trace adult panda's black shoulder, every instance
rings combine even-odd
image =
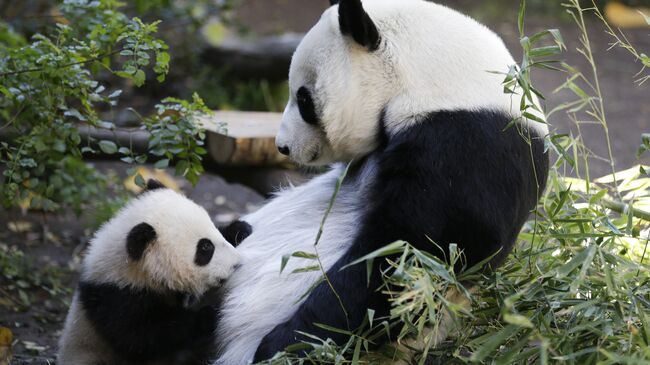
[[[248,259],[228,283],[218,330],[222,344],[219,364],[242,364],[251,359],[263,360],[297,342],[311,340],[303,332],[342,343],[348,339],[342,332],[329,331],[319,324],[352,331],[361,324],[369,308],[375,310],[375,318],[389,315],[389,299],[377,288],[383,283],[378,263],[368,274],[366,264],[342,268],[370,252],[398,240],[405,240],[419,248],[441,256],[450,243],[457,243],[471,265],[496,254],[491,264],[498,265],[510,251],[523,224],[544,190],[549,160],[544,147],[547,125],[524,118],[519,109],[521,96],[504,94],[500,72],[506,72],[516,63],[500,38],[485,26],[449,8],[424,0],[336,0],[301,42],[292,59],[289,77],[290,96],[276,140],[279,151],[303,165],[331,165],[333,170],[303,185],[283,192],[257,212],[243,218],[256,228],[239,250]],[[313,265],[308,259],[290,259],[282,274],[278,273],[282,257],[300,251],[315,253],[314,241],[341,173],[349,162],[353,162],[325,224],[317,249],[329,280],[308,291],[320,278],[320,271],[290,275],[291,271]],[[539,119],[545,117],[532,108],[527,110]]]
[[[210,289],[218,287],[232,273],[239,261],[239,255],[212,223],[206,211],[184,196],[149,180],[147,190],[130,202],[95,234],[83,262],[80,282],[67,318],[60,345],[58,360],[60,364],[199,364],[208,362],[215,349],[214,336],[216,321],[216,309],[210,305],[197,305],[200,298]]]

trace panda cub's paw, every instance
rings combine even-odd
[[[217,315],[217,311],[215,307],[211,306],[204,306],[197,312],[196,319],[196,327],[197,333],[203,335],[207,336],[211,336],[215,332],[216,328],[216,323],[215,319]]]
[[[246,222],[240,220],[236,220],[226,226],[218,227],[219,230],[226,240],[234,246],[236,246],[244,240],[252,233],[252,229],[251,225]]]

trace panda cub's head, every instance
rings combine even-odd
[[[503,76],[495,73],[508,71],[515,62],[500,37],[478,22],[445,6],[422,0],[330,0],[333,6],[326,10],[319,21],[306,35],[298,47],[292,59],[289,76],[290,96],[276,140],[278,150],[300,164],[320,165],[357,159],[374,151],[385,139],[417,122],[429,113],[444,110],[496,110],[517,115],[519,102],[503,92]],[[546,128],[542,123],[535,128]]]
[[[214,225],[205,209],[175,191],[166,188],[156,181],[150,180],[145,191],[130,202],[109,221],[102,226],[92,240],[82,268],[82,281],[98,284],[113,284],[123,288],[146,289],[160,292],[175,291],[200,296],[209,289],[217,286],[233,272],[240,259],[238,252],[222,235]]]

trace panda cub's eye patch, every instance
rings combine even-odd
[[[312,96],[310,92],[307,88],[303,86],[298,91],[296,95],[297,104],[302,118],[306,123],[314,125],[319,122]]]
[[[199,240],[197,244],[197,249],[195,254],[195,258],[194,260],[196,265],[200,266],[204,266],[208,264],[211,260],[213,256],[215,248],[213,243],[208,239],[204,239]]]

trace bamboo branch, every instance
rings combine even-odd
[[[645,220],[650,222],[650,212],[649,212],[632,207],[628,204],[607,199],[602,199],[601,201],[603,206],[607,208],[620,214],[626,214],[631,213],[634,217]]]

